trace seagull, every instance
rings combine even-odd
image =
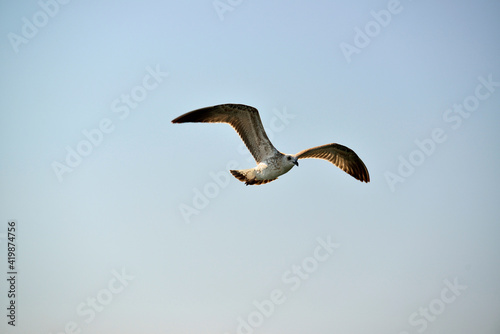
[[[257,109],[253,107],[241,104],[222,104],[198,109],[184,114],[174,119],[171,123],[226,123],[232,126],[239,135],[254,158],[257,164],[254,168],[239,170],[230,170],[231,174],[246,185],[259,185],[268,183],[291,170],[295,166],[299,166],[298,159],[313,158],[327,160],[361,182],[369,182],[370,178],[366,166],[354,151],[342,145],[333,143],[306,149],[294,155],[282,153],[275,148],[267,136]]]

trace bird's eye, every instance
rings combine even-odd
[[[287,160],[291,160],[291,157],[289,156],[288,155]]]

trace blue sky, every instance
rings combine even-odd
[[[135,1],[117,2],[40,0],[0,4],[1,49],[0,152],[0,238],[5,277],[7,272],[6,232],[9,220],[17,221],[17,266],[16,327],[7,325],[8,283],[1,283],[2,333],[263,333],[498,333],[500,329],[499,197],[500,45],[500,4],[496,1],[318,1],[314,2],[256,1]],[[254,165],[234,130],[223,124],[171,124],[172,119],[190,110],[226,102],[247,104],[258,108],[265,127],[279,151],[293,154],[310,147],[335,142],[353,148],[369,168],[371,183],[361,183],[325,161],[308,160],[268,185],[246,187],[228,173],[228,168],[249,168]]]

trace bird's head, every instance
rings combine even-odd
[[[299,165],[298,160],[295,156],[291,155],[285,155],[285,159],[286,163],[293,167],[293,165],[297,166],[298,167]]]

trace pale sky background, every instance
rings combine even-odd
[[[0,2],[1,53],[0,148],[0,259],[2,271],[0,333],[149,333],[230,334],[369,333],[398,334],[431,333],[500,333],[500,211],[499,207],[500,165],[500,1],[401,1],[398,6],[386,1],[231,1],[230,9],[219,15],[212,1],[74,1],[64,4],[41,0],[51,15],[43,13],[38,1]],[[334,142],[353,148],[369,168],[371,183],[361,183],[324,160],[302,160],[299,166],[268,185],[247,187],[227,173],[228,162],[243,168],[254,167],[235,132],[225,124],[171,124],[172,119],[190,110],[227,102],[256,106],[276,148],[287,153]],[[16,327],[7,325],[7,221],[18,221]],[[68,149],[90,153],[59,181],[53,163],[66,164]],[[372,38],[347,60],[340,45],[355,45],[356,32],[367,27]],[[441,133],[435,147],[425,155],[416,142],[428,143],[435,129]],[[271,311],[259,311],[257,306],[273,294],[281,296]],[[83,132],[100,127],[107,131],[90,146]],[[372,15],[389,7],[397,12],[380,25]],[[330,255],[318,246],[329,239],[339,245]],[[128,93],[140,100],[132,109],[119,99]],[[453,111],[455,103],[474,110],[460,114]],[[413,172],[400,167],[403,160],[414,162]],[[385,178],[407,172],[391,185]],[[193,215],[183,216],[180,209],[190,207]],[[161,71],[156,82],[147,71]],[[306,266],[308,276],[292,269]],[[38,23],[36,34],[28,25]]]

